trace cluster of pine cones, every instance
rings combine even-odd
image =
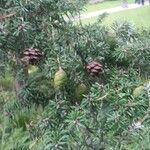
[[[92,76],[97,76],[103,72],[103,67],[101,63],[100,65],[100,63],[96,61],[93,61],[91,62],[86,65],[86,69],[88,73]]]
[[[35,65],[37,62],[41,60],[43,55],[41,51],[39,49],[35,48],[28,48],[30,49],[25,49],[24,53],[23,51],[23,56],[21,60],[23,60],[21,61],[27,64]]]

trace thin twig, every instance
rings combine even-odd
[[[7,15],[1,16],[0,15],[0,20],[1,20],[12,17],[12,16],[16,15],[16,13],[12,13]]]

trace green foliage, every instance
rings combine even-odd
[[[16,90],[18,94],[23,87],[23,84],[28,84],[28,75],[26,72],[26,64],[22,63],[23,51],[27,48],[37,48],[41,50],[44,54],[44,60],[38,64],[41,69],[43,68],[43,61],[47,60],[47,58],[51,55],[53,60],[55,60],[57,56],[57,52],[60,55],[62,54],[57,51],[60,51],[61,37],[63,38],[68,31],[67,29],[73,24],[70,21],[69,17],[78,13],[82,8],[82,7],[86,2],[86,0],[78,0],[74,1],[58,0],[59,1],[47,0],[42,1],[34,0],[35,1],[13,0],[9,1],[5,0],[0,6],[0,9],[2,16],[0,19],[2,20],[0,24],[0,51],[2,55],[0,59],[3,64],[7,64],[10,66],[13,76],[18,84],[18,88]],[[50,67],[52,66],[47,66]]]
[[[12,94],[2,90],[0,100],[1,104],[0,127],[0,142],[1,149],[9,150],[14,149],[18,150],[22,149],[45,150],[74,150],[123,149],[139,149],[148,147],[149,137],[149,117],[150,105],[148,91],[142,77],[149,76],[150,52],[150,36],[149,31],[138,31],[132,24],[125,22],[121,24],[115,23],[111,30],[101,25],[101,22],[104,16],[101,16],[99,22],[92,25],[82,26],[82,24],[75,26],[70,20],[66,21],[64,18],[77,13],[81,8],[80,5],[86,1],[55,1],[51,0],[37,1],[12,0],[10,1],[5,1],[1,6],[2,15],[6,17],[1,26],[2,30],[0,38],[1,40],[0,49],[3,53],[5,59],[0,59],[5,65],[6,59],[14,77],[21,82],[21,89],[17,92],[19,101],[16,101]],[[26,74],[28,64],[23,64],[21,61],[23,49],[33,47],[39,48],[44,53],[44,57],[37,65],[39,69],[37,72],[31,75]],[[95,77],[90,76],[86,70],[86,66],[92,59],[102,63],[104,70],[99,76]],[[56,89],[54,85],[55,74],[61,66],[67,75],[67,79],[63,87]],[[133,94],[134,89],[139,86],[145,87],[140,94],[135,97]],[[88,90],[85,93],[85,87],[80,88],[77,92],[76,89],[81,83],[85,85]],[[6,15],[13,12],[17,13],[15,15],[7,18]],[[76,94],[83,93],[79,101]]]
[[[14,85],[12,77],[7,73],[6,75],[3,76],[5,77],[1,76],[0,79],[0,88],[4,90],[11,90],[9,91],[13,90],[13,83]]]
[[[40,104],[44,106],[47,105],[50,98],[54,97],[54,95],[55,91],[53,86],[52,83],[49,78],[45,77],[44,75],[40,73],[36,73],[36,74],[33,75],[35,76],[30,76],[28,82],[28,84],[24,86],[24,87],[21,91],[20,93],[24,98],[25,99],[24,104],[29,105],[33,103],[38,105]]]
[[[29,134],[25,132],[22,131],[22,129],[14,129],[16,130],[12,131],[11,136],[9,137],[4,145],[2,145],[2,149],[8,150],[12,149],[19,150],[19,149],[26,150],[28,149],[30,141],[29,143]]]
[[[143,35],[144,31],[140,32],[140,31],[138,32],[132,24],[125,22],[121,24],[117,23],[114,24],[113,28],[112,28],[116,36],[115,38],[113,34],[113,36],[115,40],[111,40],[110,42],[110,38],[109,38],[111,49],[111,51],[108,58],[112,61],[110,62],[126,67],[124,66],[128,67],[131,66],[135,68],[144,73],[145,71],[148,75],[149,73],[149,66],[148,64],[150,63],[149,60],[150,55],[149,44],[149,40],[148,35],[149,37],[149,32]],[[110,37],[112,37],[111,35]]]
[[[4,131],[8,134],[5,138],[9,140],[3,141],[3,146],[11,145],[12,141],[16,143],[15,148],[26,148],[32,147],[32,149],[37,149],[41,150],[54,149],[58,148],[59,149],[96,149],[100,148],[108,149],[115,148],[120,149],[121,147],[126,149],[130,149],[143,146],[146,147],[145,143],[147,142],[148,138],[149,123],[147,116],[149,102],[147,93],[144,91],[137,97],[133,97],[132,93],[136,86],[143,82],[137,79],[135,73],[129,69],[129,72],[122,72],[112,68],[111,73],[110,80],[104,85],[97,83],[93,84],[89,92],[86,97],[82,100],[81,104],[77,104],[73,106],[63,95],[57,93],[57,97],[50,101],[48,105],[44,109],[40,106],[36,106],[31,108],[23,108],[19,104],[10,102],[5,105],[5,109],[7,117],[5,115],[5,120],[7,120],[7,124],[5,124],[6,131]],[[142,121],[142,119],[145,123],[141,122],[141,126],[144,126],[136,129],[135,125],[132,123],[136,123]],[[147,138],[145,138],[145,132],[147,132]],[[21,130],[20,127],[23,127],[24,130]]]

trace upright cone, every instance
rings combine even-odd
[[[83,98],[83,95],[87,93],[87,86],[83,83],[79,84],[76,88],[75,93],[76,98],[79,100]]]
[[[23,51],[23,56],[22,61],[28,64],[34,65],[35,64],[41,59],[43,55],[41,51],[39,49],[35,48],[27,48],[29,49],[25,49],[24,53]]]
[[[140,96],[142,93],[144,89],[144,86],[138,86],[140,87],[136,87],[133,92],[133,96],[136,97]]]
[[[38,67],[33,65],[29,65],[28,68],[28,74],[33,74],[37,72],[39,68]]]
[[[54,80],[54,85],[56,89],[59,89],[65,86],[67,82],[67,75],[65,71],[60,67],[58,71],[55,73]]]
[[[96,61],[91,61],[93,62],[88,63],[86,67],[87,72],[92,76],[97,76],[103,72],[103,68],[102,64],[101,64]]]

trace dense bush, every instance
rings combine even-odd
[[[81,8],[81,3],[86,1],[55,1],[51,0],[37,1],[12,0],[10,1],[5,1],[1,7],[3,14],[1,26],[1,36],[0,51],[5,57],[1,58],[2,64],[7,64],[12,72],[14,79],[20,81],[16,83],[21,86],[14,97],[14,92],[8,93],[3,89],[0,94],[1,111],[0,116],[0,149],[9,150],[100,150],[123,149],[127,150],[136,149],[145,149],[150,148],[149,143],[149,124],[150,98],[149,87],[150,41],[150,31],[139,31],[131,24],[126,22],[120,23],[114,23],[111,29],[105,27],[101,25],[101,18],[96,24],[83,26],[81,24],[75,25],[70,21],[65,21],[65,18],[78,12]],[[22,59],[26,49],[27,55],[36,54],[34,47],[42,52],[43,58],[32,64],[32,70],[29,69],[31,61],[25,63]],[[6,16],[12,11],[16,11],[15,16]]]

